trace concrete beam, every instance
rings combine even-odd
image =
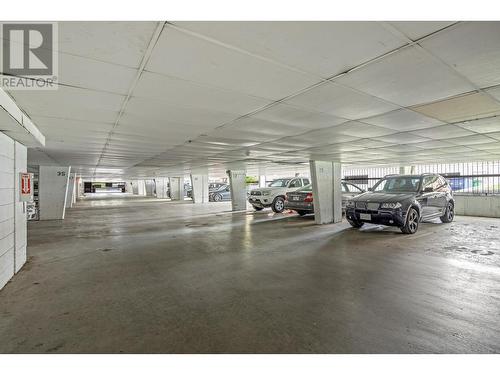
[[[45,137],[35,125],[30,118],[26,115],[12,98],[0,87],[0,122],[3,132],[11,138],[28,147],[34,147],[45,146]]]
[[[246,180],[246,170],[228,170],[227,173],[229,177],[230,186],[231,192],[232,211],[246,210],[247,206]]]
[[[342,206],[341,183],[341,164],[328,161],[322,161],[310,160],[310,168],[313,192],[315,219],[317,224],[336,223],[342,221]]]

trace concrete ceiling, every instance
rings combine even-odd
[[[30,149],[29,163],[71,165],[84,176],[128,175],[153,176],[205,166],[218,172],[237,162],[255,170],[262,168],[300,168],[311,158],[360,165],[369,165],[500,159],[500,77],[500,22],[101,22],[60,22],[59,27],[59,89],[54,91],[15,91],[9,92],[46,137],[46,148]]]

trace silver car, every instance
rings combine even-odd
[[[229,184],[224,184],[215,189],[210,191],[209,194],[209,201],[213,201],[216,202],[220,201],[229,200],[231,199],[231,193]]]

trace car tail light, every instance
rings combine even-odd
[[[304,202],[313,202],[313,195],[312,193],[308,193],[305,199],[304,198]]]

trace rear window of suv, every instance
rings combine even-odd
[[[269,184],[269,187],[287,187],[288,183],[291,180],[289,179],[279,179],[275,180]]]

